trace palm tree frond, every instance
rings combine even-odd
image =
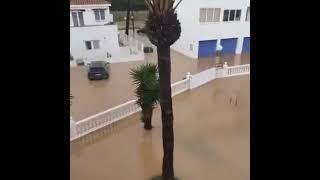
[[[157,103],[159,99],[159,82],[157,74],[158,73],[158,69],[156,64],[147,63],[130,70],[129,74],[130,74],[134,85],[136,86],[134,93],[137,98],[137,104],[142,108],[154,108]]]
[[[183,0],[180,0],[173,9],[175,11],[178,6],[182,1]]]
[[[150,12],[153,13],[154,11],[154,9],[153,2],[149,0],[145,0],[146,3]]]

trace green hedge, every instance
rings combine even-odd
[[[111,2],[111,10],[116,11],[116,10],[119,11],[119,10],[122,11],[127,9],[127,6],[128,0],[109,0],[107,1]],[[134,11],[141,10],[147,10],[147,7],[145,3],[145,0],[130,0],[131,4],[131,6],[132,10],[136,10]]]
[[[148,11],[146,10],[142,10],[144,11],[133,11],[134,17],[136,22],[137,21],[144,21],[146,20],[148,15]],[[119,21],[124,21],[124,17],[125,17],[127,12],[125,11],[112,11],[110,12],[114,15],[113,16],[114,21],[118,22]]]

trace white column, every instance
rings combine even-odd
[[[217,50],[219,50],[219,46],[221,46],[221,39],[217,39],[216,51]]]
[[[190,80],[188,82],[188,89],[191,89],[191,80],[192,76],[190,72],[187,72],[186,79]]]
[[[199,45],[199,41],[195,42],[193,42],[193,48],[192,57],[196,59],[200,58],[198,57]]]
[[[236,53],[237,54],[241,54],[243,45],[244,38],[243,37],[239,37],[237,40]]]
[[[228,66],[227,62],[224,62],[223,69],[223,77],[226,77],[228,74]]]
[[[75,120],[74,122],[71,116],[70,118],[70,138],[76,137],[77,136],[76,125]]]
[[[192,76],[190,72],[187,72],[186,79],[190,79]]]

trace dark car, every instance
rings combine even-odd
[[[146,34],[146,29],[144,28],[137,30],[137,33],[141,33]]]
[[[93,61],[89,64],[88,73],[88,79],[91,80],[107,79],[109,78],[110,64],[109,62],[101,61]]]

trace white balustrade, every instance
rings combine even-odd
[[[120,105],[94,115],[77,122],[76,121],[77,131],[77,137],[81,137],[82,136],[90,133],[94,131],[110,124],[116,121],[124,118],[128,116],[141,110],[139,106],[137,105],[136,104],[136,100],[132,100]]]
[[[228,77],[242,75],[250,74],[250,64],[246,65],[242,65],[236,66],[227,67],[226,69],[227,69],[226,77]]]
[[[206,83],[215,79],[216,77],[216,68],[211,68],[196,74],[192,76],[192,77],[190,81],[190,88],[192,89],[200,86]]]
[[[185,79],[181,81],[179,81],[171,85],[172,96],[174,96],[188,90],[189,88],[190,79]]]
[[[131,115],[142,110],[136,103],[136,100],[132,100],[117,106],[89,117],[75,123],[71,118],[70,121],[70,139],[71,141],[78,138],[88,134],[101,128],[109,125],[115,122]],[[171,85],[172,95],[173,96],[194,88],[204,84],[217,78],[228,77],[240,75],[250,74],[250,64],[246,65],[233,66],[229,67],[226,63],[223,68],[212,68],[194,75],[191,75],[188,71],[186,78]]]

